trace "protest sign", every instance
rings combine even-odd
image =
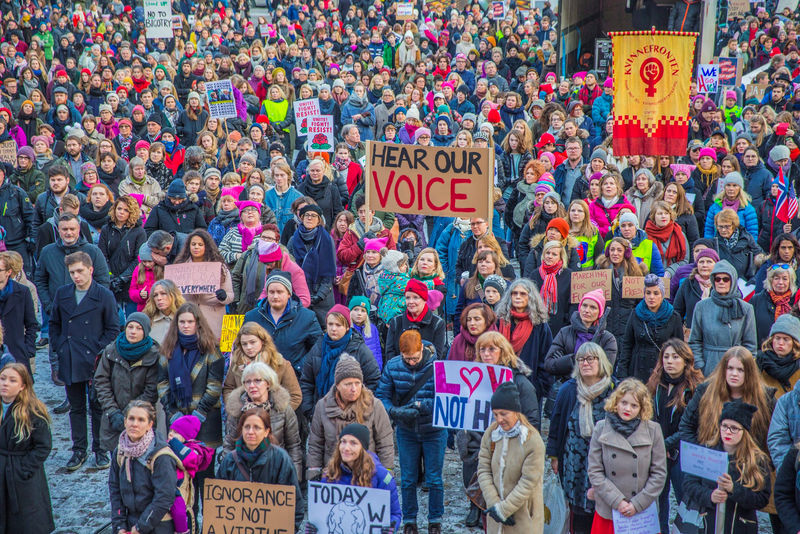
[[[636,299],[640,299],[644,298],[644,277],[636,276],[629,276],[625,275],[623,278],[622,291],[622,298]],[[665,293],[664,298],[670,298],[670,279],[662,276],[662,280],[664,283]]]
[[[398,2],[397,5],[396,18],[399,20],[414,20],[414,2]]]
[[[570,288],[571,290],[571,303],[579,303],[582,296],[586,293],[595,289],[599,288],[603,289],[606,300],[611,300],[611,294],[612,274],[611,269],[600,269],[591,271],[580,271],[572,272]]]
[[[173,15],[172,18],[172,29],[175,31],[180,31],[182,28],[182,23],[181,16],[179,15]]]
[[[717,478],[728,471],[728,456],[726,452],[711,449],[683,441],[680,441],[680,456],[681,470],[685,473],[687,473],[716,482]]]
[[[221,262],[189,262],[164,266],[164,279],[168,279],[174,282],[182,294],[210,294],[215,293],[220,286],[221,270]]]
[[[494,151],[487,148],[465,148],[414,146],[367,141],[366,168],[367,183],[366,202],[370,210],[451,217],[491,219],[493,204],[494,170]]]
[[[0,162],[8,163],[15,167],[16,167],[17,163],[17,155],[18,149],[15,139],[10,139],[1,143],[0,144]]]
[[[750,4],[749,0],[728,0],[727,16],[727,20],[731,21],[730,20],[742,18],[750,12]]]
[[[334,133],[334,123],[332,115],[322,115],[318,116],[313,116],[308,118],[307,151],[329,152],[333,152],[335,144]]]
[[[318,98],[312,98],[310,99],[294,101],[294,113],[298,136],[308,134],[308,117],[317,116],[321,114]]]
[[[390,526],[391,518],[390,492],[388,490],[317,482],[308,482],[308,521],[315,526],[317,534],[364,533],[381,533],[381,528]]]
[[[775,13],[783,13],[784,8],[788,7],[791,11],[795,11],[798,6],[798,0],[779,0],[777,8]]]
[[[768,86],[768,83],[763,83],[761,84],[750,84],[746,85],[745,92],[745,100],[756,99],[760,102],[763,100],[766,90]]]
[[[630,517],[626,517],[616,509],[612,509],[612,515],[615,534],[657,534],[661,531],[659,521],[657,504],[654,501],[648,508]]]
[[[741,84],[742,70],[742,65],[738,58],[725,57],[721,57],[718,59],[719,67],[719,75],[718,79],[720,87],[737,87]]]
[[[434,413],[434,426],[442,428],[460,429],[483,432],[492,421],[491,408],[491,397],[498,385],[512,379],[511,370],[505,367],[474,362],[450,361],[435,361],[434,366],[434,382],[435,390]]]
[[[505,12],[505,3],[502,1],[492,1],[492,12],[491,10],[493,20],[497,21],[503,19]]]
[[[229,78],[224,80],[206,82],[206,92],[209,108],[209,116],[212,118],[224,119],[229,118],[235,118],[237,115],[236,105],[234,99],[232,84]]]
[[[220,344],[220,352],[230,352],[234,341],[244,321],[244,315],[235,315],[227,314],[223,316],[221,337]]]
[[[719,64],[702,64],[698,66],[697,76],[698,93],[715,93],[718,91],[719,81]]]
[[[174,36],[172,24],[172,8],[170,0],[143,0],[146,35],[147,38],[165,38],[170,39]]]
[[[296,498],[294,486],[273,485],[251,482],[230,481],[217,479],[206,479],[203,488],[203,533],[208,534],[224,534],[236,532],[256,532],[264,534],[291,534],[295,532],[295,512]]]

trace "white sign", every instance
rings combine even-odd
[[[778,5],[776,10],[776,14],[782,14],[785,7],[788,7],[793,12],[798,6],[798,0],[779,0]]]
[[[452,361],[435,361],[434,365],[435,391],[434,414],[434,426],[442,428],[460,429],[483,432],[492,421],[491,398],[498,385],[512,379],[511,369],[505,367],[474,362]]]
[[[332,115],[321,115],[308,118],[307,145],[306,150],[316,152],[333,152],[335,144],[334,133],[334,123]]]
[[[380,532],[381,528],[390,526],[391,518],[390,492],[387,490],[308,481],[308,521],[316,527],[318,534],[348,534]]]
[[[660,528],[657,505],[654,501],[647,509],[630,517],[626,517],[616,509],[612,510],[614,530],[614,534],[659,534]]]
[[[230,79],[214,81],[205,82],[206,92],[209,108],[209,114],[211,118],[225,119],[237,117],[237,112],[233,92],[232,84]]]
[[[718,91],[719,77],[719,64],[702,64],[698,66],[697,76],[698,92],[701,93],[715,93]]]
[[[402,1],[397,3],[396,19],[401,20],[414,20],[414,2],[408,2]]]
[[[147,38],[165,38],[170,39],[174,37],[172,22],[172,9],[170,0],[144,0],[144,18]]]
[[[687,473],[716,482],[717,478],[723,474],[728,472],[728,454],[723,451],[719,451],[682,441],[681,440],[680,449],[681,470],[685,473]]]
[[[294,104],[295,124],[297,129],[297,136],[304,136],[308,134],[308,121],[311,117],[321,115],[321,112],[318,98],[312,98],[310,99],[295,101]]]

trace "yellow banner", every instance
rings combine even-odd
[[[230,352],[234,341],[244,321],[244,315],[239,315],[225,314],[223,318],[220,346],[220,352]]]
[[[630,155],[685,155],[688,136],[689,91],[693,70],[696,33],[655,32],[628,32],[612,33],[614,96],[614,114],[613,148],[615,156]]]

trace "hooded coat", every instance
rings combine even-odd
[[[597,323],[587,328],[581,320],[579,311],[574,311],[571,316],[570,323],[559,330],[554,338],[545,358],[544,369],[553,376],[570,376],[574,366],[575,352],[578,341],[583,338],[583,342],[591,341],[601,346],[613,366],[617,356],[618,347],[617,340],[612,333],[606,330],[606,326],[609,313],[608,309],[599,319]]]
[[[201,210],[197,204],[186,199],[179,205],[173,205],[170,199],[165,198],[152,210],[145,223],[144,228],[149,237],[155,230],[163,230],[169,233],[178,233],[189,234],[194,230],[200,228],[206,230],[207,226]]]
[[[361,142],[375,139],[374,130],[376,123],[375,108],[368,100],[366,96],[360,97],[353,92],[347,101],[342,105],[341,120],[342,125],[354,124],[358,127]],[[356,115],[360,115],[360,119],[354,120],[352,117]]]

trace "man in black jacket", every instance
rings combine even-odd
[[[32,296],[28,287],[13,280],[16,273],[12,269],[13,262],[12,258],[13,252],[0,252],[0,322],[3,328],[3,342],[6,348],[16,361],[25,364],[32,375],[30,359],[35,357],[36,351],[35,343],[39,325],[36,319]]]
[[[34,209],[25,191],[21,188],[11,183],[10,179],[7,179],[7,164],[0,164],[0,225],[4,228],[6,233],[4,239],[7,250],[14,250],[22,256],[26,274],[30,276],[33,272],[33,261],[30,255],[34,234],[32,233],[34,216]]]
[[[104,347],[113,342],[119,332],[119,320],[114,297],[111,291],[93,280],[94,267],[92,259],[86,252],[77,251],[63,259],[72,282],[60,287],[54,294],[50,320],[50,331],[59,361],[59,375],[65,386],[70,407],[70,422],[73,445],[73,455],[66,465],[67,471],[76,471],[86,461],[88,444],[86,420],[87,407],[90,412],[92,436],[92,450],[95,454],[96,467],[102,469],[108,468],[110,464],[109,453],[101,449],[99,435],[102,412],[98,401],[90,397],[92,380],[95,368],[95,361]]]

